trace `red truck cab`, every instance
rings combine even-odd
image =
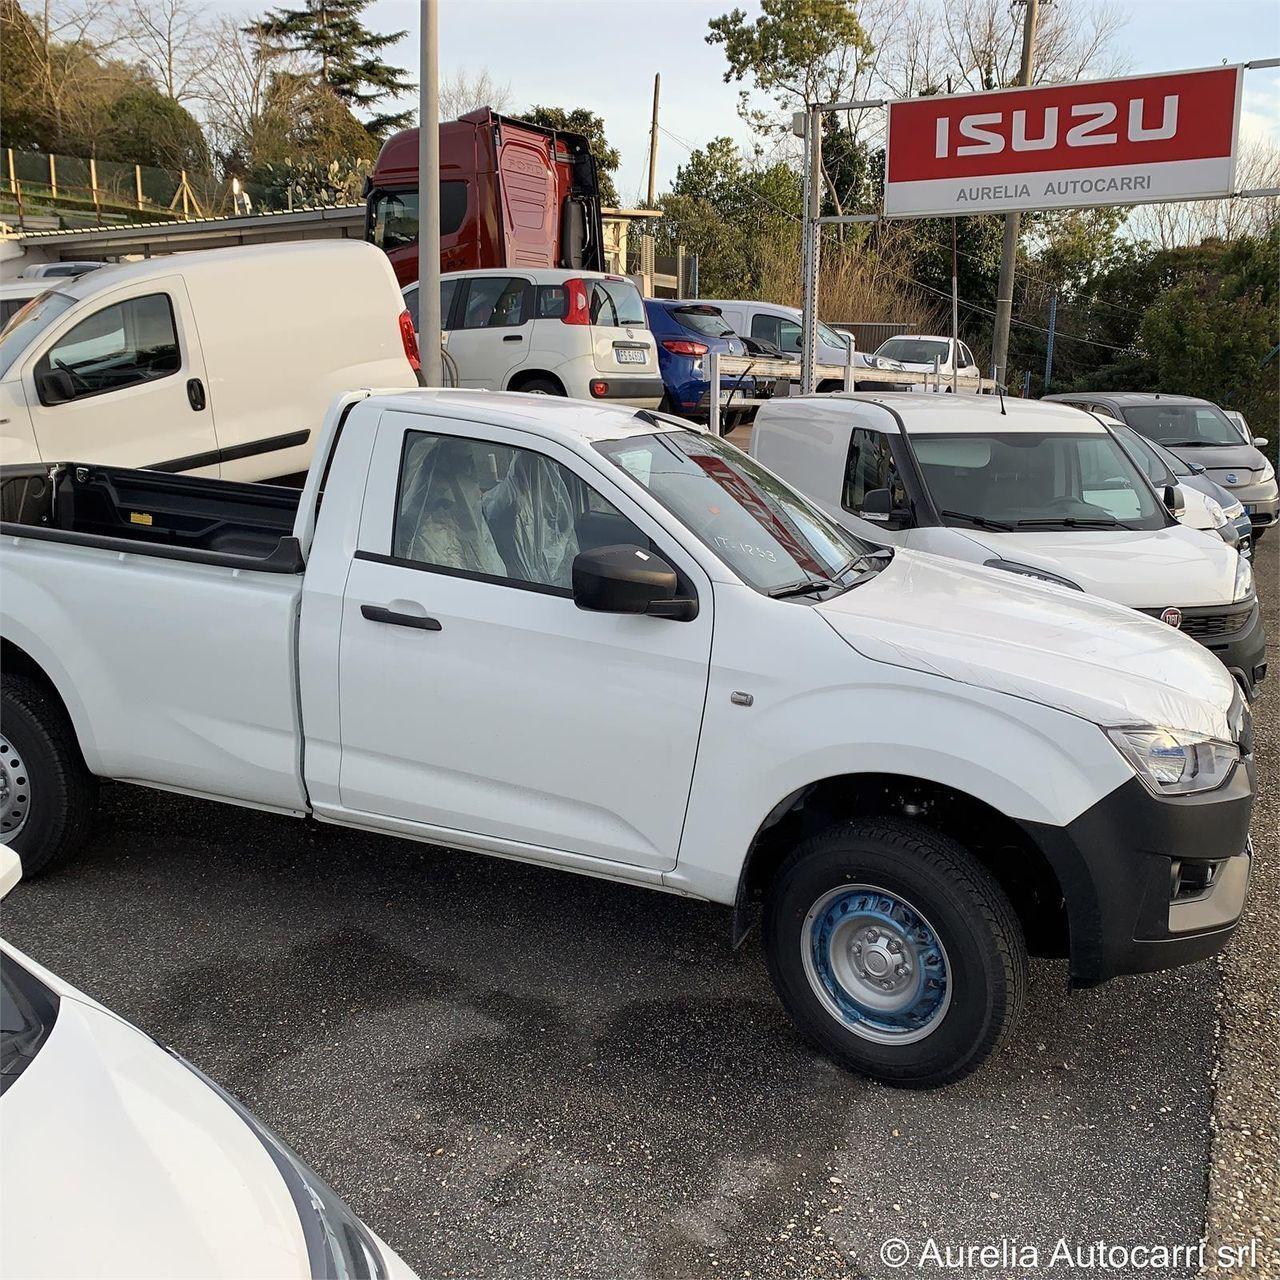
[[[510,266],[605,270],[596,166],[585,137],[497,115],[486,107],[440,125],[440,183],[441,271]],[[402,287],[418,278],[418,129],[397,132],[384,143],[366,187],[366,239],[387,252]]]

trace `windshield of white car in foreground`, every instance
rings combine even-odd
[[[15,314],[0,333],[0,378],[4,377],[12,365],[40,333],[76,302],[74,298],[50,290],[36,297]]]
[[[596,449],[653,495],[751,587],[770,595],[802,594],[817,587],[845,589],[880,563],[867,561],[874,548],[847,533],[807,501],[735,447],[710,436],[681,431],[597,442]]]
[[[1160,404],[1126,407],[1122,411],[1125,421],[1143,435],[1168,448],[1239,446],[1242,442],[1239,432],[1216,406],[1191,404]]]
[[[911,435],[911,443],[933,503],[946,524],[1019,531],[1114,528],[1154,530],[1170,524],[1170,517],[1134,461],[1110,434],[1014,432],[1010,433]]]
[[[910,338],[895,338],[882,343],[875,353],[879,356],[905,363],[933,365],[935,357],[944,365],[949,359],[949,343],[944,340],[937,340]]]

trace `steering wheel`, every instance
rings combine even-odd
[[[78,384],[78,390],[92,390],[92,385],[72,367],[56,356],[52,361],[54,366],[68,375],[74,385]]]

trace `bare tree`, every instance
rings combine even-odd
[[[506,111],[512,103],[510,84],[496,82],[484,67],[472,76],[465,68],[458,68],[444,76],[439,86],[439,114],[441,120],[452,120],[480,108],[489,107],[498,112]]]
[[[209,34],[204,21],[193,0],[119,0],[114,12],[115,41],[120,55],[136,62],[168,97],[180,103],[199,97],[198,87],[205,60],[205,45]]]

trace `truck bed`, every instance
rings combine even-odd
[[[293,530],[301,493],[294,489],[78,463],[0,467],[0,533],[274,573],[300,573],[304,567],[301,551]]]

